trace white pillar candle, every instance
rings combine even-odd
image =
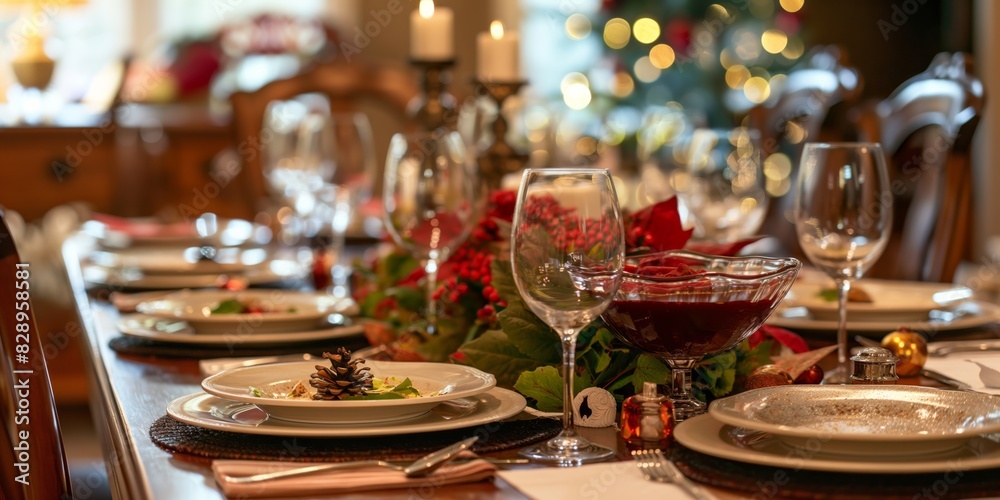
[[[418,9],[411,14],[411,21],[410,56],[416,60],[439,61],[454,59],[453,30],[453,13],[451,9],[445,8],[435,8],[433,0],[421,0]]]
[[[477,41],[477,75],[480,80],[488,82],[512,82],[521,80],[519,56],[519,34],[515,32],[505,33],[501,21],[493,21],[489,32],[479,33]]]

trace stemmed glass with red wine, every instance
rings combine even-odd
[[[623,283],[602,318],[616,336],[629,346],[656,356],[665,361],[671,369],[673,390],[671,396],[677,420],[681,421],[705,412],[707,405],[691,396],[691,371],[702,357],[729,350],[744,340],[764,323],[790,288],[801,266],[798,260],[786,258],[744,257],[719,257],[684,251],[670,251],[629,258],[626,263]]]

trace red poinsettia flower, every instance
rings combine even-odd
[[[656,252],[679,249],[683,248],[693,234],[693,229],[684,230],[681,221],[676,196],[669,199],[652,205],[634,213],[626,219],[626,242],[630,254],[640,248],[645,252]]]

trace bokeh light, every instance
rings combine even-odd
[[[663,69],[669,68],[675,61],[675,52],[669,45],[663,44],[656,44],[650,51],[649,57],[651,62],[656,68]]]
[[[645,56],[638,59],[635,63],[633,69],[636,78],[643,82],[648,83],[652,82],[659,78],[661,72],[660,69],[653,65],[649,57]]]
[[[787,35],[783,31],[776,29],[770,29],[763,32],[761,36],[761,42],[763,49],[772,54],[777,54],[782,52],[786,48],[788,41]]]
[[[774,14],[774,6],[775,8],[774,0],[749,0],[749,10],[752,15],[760,19],[766,19],[770,17]]]
[[[655,20],[648,18],[640,18],[634,22],[633,31],[634,36],[640,43],[649,44],[654,42],[660,37],[660,26]]]
[[[586,108],[589,104],[592,98],[590,90],[587,85],[580,83],[571,83],[563,94],[564,101],[569,108],[576,110],[580,110]]]
[[[629,23],[623,19],[619,18],[613,18],[606,23],[603,36],[605,42],[611,49],[620,49],[625,47],[628,43],[631,36],[631,31]]]
[[[748,69],[742,65],[733,65],[726,71],[725,78],[728,86],[733,89],[739,89],[750,79],[751,75]]]
[[[762,103],[767,100],[770,95],[770,86],[767,80],[758,76],[754,76],[747,80],[743,88],[745,97],[753,103],[758,104]]]
[[[797,37],[793,37],[788,40],[787,46],[781,51],[782,56],[790,60],[795,60],[802,56],[804,52],[804,45],[801,39]]]
[[[634,90],[634,81],[628,73],[621,71],[616,73],[612,80],[611,89],[611,93],[618,98],[625,98],[632,94]]]
[[[576,13],[569,16],[566,21],[565,26],[566,32],[569,37],[573,39],[578,40],[585,38],[592,32],[592,24],[589,18],[583,14],[579,13]]]
[[[802,8],[804,4],[804,0],[779,0],[780,6],[788,12],[793,13],[798,11]]]

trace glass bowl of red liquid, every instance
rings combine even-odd
[[[735,347],[763,324],[786,294],[797,276],[802,263],[791,258],[747,257],[721,257],[686,251],[669,251],[627,258],[623,283],[602,318],[613,333],[627,345],[663,359],[671,369],[672,383],[672,400],[677,420],[681,421],[705,412],[706,405],[691,395],[691,370],[702,357],[725,351]]]

